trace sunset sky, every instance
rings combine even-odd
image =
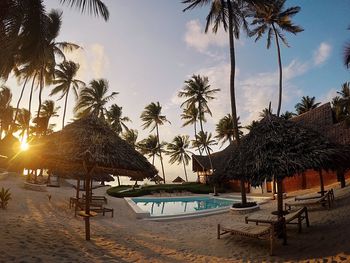
[[[212,88],[220,88],[217,99],[209,104],[213,114],[204,126],[206,130],[215,133],[215,125],[221,117],[229,113],[229,76],[228,35],[224,32],[220,32],[216,35],[203,33],[208,8],[201,8],[183,13],[184,4],[177,0],[115,0],[104,1],[110,10],[110,19],[106,22],[100,18],[81,13],[77,10],[67,8],[59,4],[60,0],[44,0],[48,11],[53,8],[63,10],[63,20],[62,29],[58,40],[73,42],[84,48],[66,56],[81,65],[79,78],[87,83],[93,78],[106,78],[110,85],[110,92],[115,91],[119,93],[113,102],[123,107],[123,113],[132,120],[128,127],[139,130],[139,140],[148,136],[149,130],[142,130],[139,116],[147,104],[159,101],[163,108],[163,112],[171,123],[160,127],[160,138],[168,142],[177,134],[187,134],[193,137],[193,127],[182,128],[180,100],[176,95],[193,73],[208,76]],[[282,59],[284,70],[284,93],[281,111],[294,111],[294,106],[304,95],[315,96],[318,102],[329,102],[344,82],[349,80],[349,71],[343,66],[342,57],[344,44],[350,40],[349,19],[350,1],[340,0],[329,1],[325,0],[290,0],[286,2],[287,7],[299,5],[302,11],[293,18],[294,23],[303,27],[305,31],[295,35],[286,34],[290,47],[282,47]],[[237,109],[243,125],[247,125],[259,116],[259,112],[271,102],[273,110],[277,110],[278,86],[278,69],[275,44],[268,51],[265,37],[256,43],[242,34],[241,39],[236,42],[237,68]],[[168,180],[183,175],[182,166],[166,164],[166,172]],[[7,84],[14,92],[14,103],[18,98],[21,86],[14,79],[10,79]],[[72,109],[76,103],[71,93],[67,115],[67,121],[73,117]],[[62,106],[60,117],[53,119],[57,124],[57,129],[61,129]],[[28,107],[29,88],[21,106]],[[45,91],[46,97],[50,91],[49,86]],[[58,105],[63,106],[63,101],[58,101]],[[195,180],[195,175],[191,174],[190,178]],[[161,165],[155,164],[159,170]]]

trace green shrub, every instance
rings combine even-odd
[[[0,193],[0,206],[2,209],[6,209],[7,205],[8,205],[8,201],[11,200],[11,193],[8,191],[11,189],[7,189],[5,190],[2,186]]]

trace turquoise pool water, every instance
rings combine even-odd
[[[238,200],[230,199],[225,199],[210,197],[176,197],[174,198],[132,198],[132,201],[136,203],[139,208],[146,212],[150,212],[151,216],[174,215],[188,213],[190,213],[218,208],[230,207],[234,202],[239,202]]]

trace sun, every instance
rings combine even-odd
[[[28,150],[29,146],[29,145],[26,141],[22,141],[24,142],[21,142],[20,149],[21,147],[21,151],[25,151]]]

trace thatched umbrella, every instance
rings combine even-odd
[[[176,183],[183,183],[186,181],[184,179],[178,176],[179,177],[177,177],[171,182]]]
[[[146,158],[129,145],[126,141],[115,135],[106,122],[92,115],[73,122],[66,126],[62,130],[51,135],[42,140],[42,143],[35,146],[30,146],[32,149],[27,152],[34,163],[42,168],[47,168],[54,171],[71,172],[84,171],[85,173],[81,173],[80,178],[85,180],[86,188],[85,222],[86,240],[90,240],[90,206],[89,202],[90,198],[90,184],[92,176],[95,172],[102,172],[122,175],[140,179],[147,178],[152,178],[157,172],[154,166],[149,163]],[[31,156],[30,152],[37,153]]]
[[[265,179],[270,180],[276,179],[278,191],[278,216],[283,217],[282,180],[286,177],[290,177],[301,173],[308,169],[323,170],[334,170],[339,167],[349,166],[348,162],[350,155],[349,149],[333,143],[318,133],[287,120],[270,115],[260,121],[251,129],[250,133],[243,138],[238,151],[229,163],[227,172],[233,177],[238,179],[245,175],[253,186],[259,186]]]
[[[11,134],[7,134],[1,141],[0,139],[0,155],[2,155],[8,157],[8,159],[2,158],[2,166],[7,166],[7,162],[9,161],[20,152],[20,142],[16,137]]]
[[[150,179],[152,181],[156,183],[156,184],[161,182],[162,180],[163,182],[163,178],[161,177],[157,174],[157,175]]]

